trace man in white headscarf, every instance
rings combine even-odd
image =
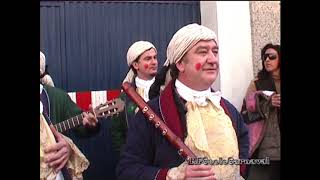
[[[157,54],[157,50],[153,44],[147,41],[137,41],[130,46],[127,53],[127,62],[129,70],[123,82],[129,82],[135,88],[137,92],[146,102],[149,101],[149,90],[151,86],[154,82],[157,71],[158,65]],[[127,98],[126,94],[122,92],[119,97],[125,102],[125,110],[117,116],[112,117],[112,126],[111,131],[113,142],[113,149],[120,155],[120,150],[126,139],[126,134],[128,123],[139,109],[136,104],[132,102],[129,98]]]
[[[51,77],[48,73],[46,67],[46,59],[44,54],[40,51],[40,82],[45,85],[48,85],[54,87],[54,83]]]
[[[117,167],[117,175],[119,180],[130,179],[154,179],[158,180],[197,179],[236,180],[242,179],[240,172],[240,166],[232,161],[248,157],[248,132],[240,114],[234,106],[221,96],[221,92],[214,92],[211,88],[212,83],[216,80],[218,73],[219,67],[217,38],[214,32],[208,28],[197,24],[190,24],[183,27],[174,34],[167,48],[167,59],[165,66],[170,67],[170,72],[167,72],[167,76],[164,90],[159,97],[155,98],[148,102],[149,105],[158,116],[162,117],[167,126],[179,137],[180,137],[197,157],[205,157],[208,161],[209,165],[202,164],[190,165],[179,156],[175,148],[145,117],[141,111],[136,114],[135,118],[130,121],[129,125],[134,128],[129,128],[125,147]],[[221,162],[226,162],[229,164],[221,164]]]
[[[145,101],[149,101],[149,97],[148,93],[151,85],[152,85],[155,80],[155,78],[157,71],[158,65],[157,54],[157,50],[153,44],[147,41],[138,41],[134,43],[133,43],[128,50],[127,55],[127,63],[129,67],[130,68],[128,73],[123,82],[128,82],[132,83],[132,85],[136,87],[137,92],[142,96]]]

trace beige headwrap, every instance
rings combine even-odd
[[[164,62],[164,66],[168,66],[175,63],[178,63],[182,58],[188,50],[189,50],[196,44],[201,40],[213,40],[217,43],[217,38],[215,33],[210,29],[204,26],[194,23],[185,26],[178,30],[173,36],[167,48],[167,59],[165,63]],[[170,70],[166,73],[166,77],[165,86],[171,80],[170,71]]]
[[[128,50],[127,55],[127,63],[129,68],[133,62],[143,53],[147,50],[151,48],[155,49],[156,53],[157,51],[157,50],[153,44],[147,41],[138,41],[133,44],[132,44]],[[123,81],[124,82],[129,82],[131,83],[133,79],[134,73],[131,67],[125,78]]]
[[[46,74],[45,76],[40,79],[40,80],[43,84],[48,85],[54,87],[54,84],[52,79],[50,75]],[[45,71],[45,56],[40,50],[40,77]]]

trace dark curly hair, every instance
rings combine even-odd
[[[261,50],[261,55],[262,65],[263,69],[258,72],[258,79],[267,79],[271,77],[271,75],[265,68],[264,63],[265,51],[266,53],[267,49],[271,49],[270,48],[275,50],[276,52],[277,50],[278,57],[280,61],[280,45],[276,44],[269,43],[265,45]]]
[[[149,92],[149,99],[153,99],[155,97],[160,95],[160,88],[163,84],[164,86],[167,71],[168,71],[170,66],[163,66],[160,70],[155,77],[155,81],[151,86]]]

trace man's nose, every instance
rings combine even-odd
[[[218,61],[218,54],[216,54],[212,52],[210,52],[208,57],[207,60],[208,63],[214,63]]]
[[[150,63],[154,64],[158,64],[158,62],[157,58],[152,58],[152,62]]]

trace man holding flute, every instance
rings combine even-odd
[[[169,43],[167,50],[167,60],[165,63],[169,70],[165,79],[164,88],[159,97],[155,98],[148,102],[149,107],[159,116],[170,130],[185,143],[185,144],[197,157],[211,159],[247,159],[249,144],[248,137],[248,132],[240,114],[233,105],[222,97],[220,92],[214,92],[210,87],[216,79],[219,71],[218,48],[217,39],[215,33],[211,30],[203,26],[196,24],[189,24],[176,32]],[[201,179],[234,180],[242,179],[240,172],[240,165],[236,164],[190,164],[178,154],[178,150],[165,138],[164,133],[159,132],[154,124],[150,123],[150,118],[146,118],[141,110],[135,116],[129,123],[130,127],[128,131],[127,141],[117,167],[117,175],[119,180],[136,179],[146,180],[149,179],[163,180],[192,179]]]

